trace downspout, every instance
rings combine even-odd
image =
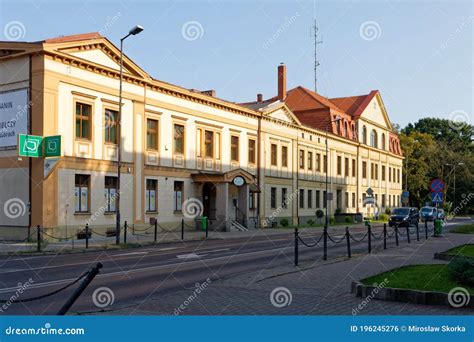
[[[30,156],[28,161],[29,167],[29,171],[28,194],[28,211],[29,209],[28,218],[28,242],[31,233],[32,217],[32,159]],[[30,53],[29,58],[29,80],[28,103],[28,127],[27,131],[31,136],[32,130],[32,117],[31,113],[32,99],[32,56]]]
[[[261,170],[260,171],[261,165],[261,114],[258,118],[257,139],[257,183],[259,190],[257,194],[257,227],[261,226],[260,200],[262,199],[260,197],[262,190],[260,182]]]

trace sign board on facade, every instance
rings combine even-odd
[[[23,134],[19,134],[18,139],[18,155],[21,157],[42,157],[43,153],[42,152],[42,147],[43,137],[39,136],[29,135]]]
[[[44,156],[47,157],[60,157],[61,155],[61,137],[62,136],[59,135],[55,136],[51,136],[45,137],[43,141],[44,149]]]
[[[28,93],[27,89],[19,89],[19,90],[0,92],[0,148],[7,147],[16,147],[18,142],[18,134],[26,134],[28,131],[28,115],[29,111],[28,100]]]

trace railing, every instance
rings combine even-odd
[[[389,231],[386,224],[383,225],[383,229],[378,234],[374,232],[373,227],[369,224],[367,227],[367,231],[361,236],[357,236],[349,231],[349,227],[346,227],[343,237],[336,238],[331,236],[328,231],[327,226],[324,226],[322,234],[316,239],[314,239],[310,242],[305,241],[297,228],[295,228],[294,237],[294,263],[297,267],[299,263],[299,243],[300,243],[309,248],[316,247],[323,240],[323,260],[327,260],[328,246],[328,240],[337,245],[345,241],[347,248],[347,255],[350,259],[352,255],[351,242],[360,243],[367,241],[367,250],[369,254],[372,253],[372,240],[378,241],[383,240],[383,249],[387,249],[387,240],[394,237],[396,246],[399,246],[399,236],[406,236],[407,243],[411,243],[411,235],[415,235],[417,240],[420,241],[419,223],[418,222],[412,230],[408,225],[405,232],[401,233],[400,228],[397,224]],[[425,220],[425,239],[428,239],[429,232],[434,231],[434,226],[430,228]]]

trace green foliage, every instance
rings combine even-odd
[[[289,225],[289,220],[286,218],[284,218],[280,220],[280,225],[283,227],[288,227]]]
[[[391,209],[387,207],[385,210],[385,214],[387,215],[391,215]]]
[[[332,216],[329,220],[330,225],[331,224],[334,224],[335,222],[335,220]]]
[[[335,210],[335,214],[341,214],[342,213],[342,209],[340,208],[338,208]]]
[[[460,282],[461,284],[469,286],[474,286],[474,259],[470,258],[462,257],[454,257],[448,265],[448,271],[450,276]]]
[[[308,220],[307,224],[309,225],[307,226],[312,226],[316,223],[311,219],[309,220]]]
[[[319,218],[319,219],[324,217],[324,211],[320,209],[319,208],[316,212],[316,217]]]
[[[378,219],[381,221],[388,221],[389,217],[389,215],[385,214],[379,214]]]
[[[346,216],[345,219],[345,223],[353,223],[353,221],[352,217],[348,216]]]

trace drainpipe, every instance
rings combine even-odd
[[[257,184],[260,191],[257,194],[257,227],[260,227],[261,224],[260,209],[261,208],[260,203],[261,198],[260,196],[262,191],[260,179],[261,173],[261,114],[258,118],[257,139],[257,172],[256,170],[257,178]]]
[[[29,200],[28,207],[29,212],[28,215],[28,240],[29,242],[29,237],[31,233],[32,217],[32,159],[30,156],[28,161],[29,165],[29,173],[28,196],[28,202]],[[32,56],[30,53],[29,58],[29,81],[28,104],[28,134],[32,134],[32,117],[31,113],[32,99]]]

